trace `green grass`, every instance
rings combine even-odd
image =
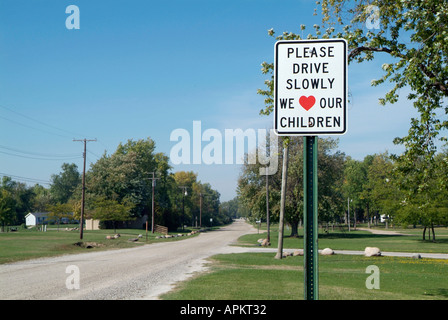
[[[118,229],[114,231],[113,229],[103,230],[84,230],[83,237],[81,241],[79,231],[65,231],[65,226],[58,230],[49,230],[46,232],[39,232],[35,230],[31,230],[21,229],[15,232],[8,232],[0,233],[0,264],[35,258],[55,256],[65,254],[81,253],[89,251],[116,249],[134,247],[145,243],[152,243],[166,241],[176,241],[186,238],[182,237],[165,239],[156,239],[157,234],[153,235],[148,231],[148,242],[146,240],[146,234],[145,230],[128,229]],[[100,246],[89,249],[75,244],[80,242],[86,243],[93,242]],[[110,240],[105,239],[107,235],[113,235],[118,232],[121,236],[121,238]],[[136,238],[141,233],[143,237],[137,242],[133,242],[127,241],[131,238]]]
[[[384,257],[371,257],[339,255],[319,256],[319,300],[401,300],[448,299],[448,277],[444,276],[448,271],[448,260],[423,259],[415,260],[408,258]],[[210,272],[198,276],[189,281],[183,282],[178,285],[177,289],[162,296],[164,300],[303,300],[304,294],[303,256],[291,257],[280,260],[274,259],[272,253],[244,253],[238,254],[216,255],[211,260],[212,264]],[[367,289],[365,284],[368,276],[365,269],[370,265],[376,265],[380,272],[380,289]]]
[[[436,242],[428,241],[422,241],[422,229],[389,229],[390,231],[399,231],[406,234],[412,234],[409,236],[383,235],[373,234],[367,231],[356,230],[348,231],[341,231],[337,230],[326,233],[319,229],[318,243],[319,249],[330,247],[334,250],[358,250],[362,251],[368,246],[378,247],[383,251],[400,252],[433,253],[448,253],[448,228],[436,228]],[[266,230],[262,230],[258,233],[246,235],[239,239],[239,244],[246,246],[253,246],[257,245],[257,240],[266,237]],[[288,248],[292,249],[299,248],[303,248],[303,229],[299,229],[299,237],[292,237],[284,236],[284,248]],[[278,226],[274,224],[271,228],[271,247],[276,248],[278,244]]]
[[[448,299],[448,260],[426,259],[414,260],[410,258],[388,257],[373,257],[338,255],[331,256],[319,256],[319,300],[405,300]],[[303,257],[290,257],[280,260],[274,259],[275,253],[245,253],[241,254],[216,255],[210,259],[210,271],[178,285],[177,289],[161,297],[166,300],[227,300],[231,299],[240,300],[303,300],[304,293]],[[366,231],[335,231],[325,232],[319,228],[319,249],[329,247],[335,250],[364,250],[366,246],[377,246],[383,251],[430,253],[448,253],[448,228],[437,228],[436,233],[436,243],[421,240],[422,229],[388,229],[392,231],[400,231],[412,236],[376,235]],[[365,269],[370,265],[376,265],[380,271],[380,289],[367,289],[365,284],[368,276]],[[266,237],[266,233],[263,229],[258,233],[242,236],[237,243],[244,246],[258,246],[257,240]],[[303,248],[303,230],[299,229],[299,237],[284,237],[284,248]],[[276,248],[278,241],[278,225],[272,225],[271,230],[271,248]]]

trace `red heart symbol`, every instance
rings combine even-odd
[[[316,100],[314,96],[308,96],[310,97],[302,96],[301,96],[299,100],[300,105],[307,111],[313,107],[315,103]]]

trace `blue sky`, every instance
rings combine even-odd
[[[82,144],[71,139],[98,138],[97,142],[88,143],[87,165],[97,160],[105,151],[112,153],[120,142],[151,137],[156,143],[156,150],[168,154],[176,143],[169,140],[171,132],[179,127],[192,132],[193,121],[201,121],[202,129],[213,128],[222,132],[226,129],[270,129],[274,120],[269,116],[260,116],[258,111],[264,107],[263,98],[256,93],[258,88],[264,88],[265,75],[261,73],[261,62],[273,62],[275,40],[266,33],[271,27],[278,33],[285,31],[299,32],[299,25],[305,24],[310,32],[314,23],[320,23],[319,16],[313,16],[315,0],[211,0],[123,1],[1,0],[0,5],[0,173],[40,181],[49,181],[52,174],[59,173],[63,162],[74,162],[82,169]],[[376,100],[386,91],[384,86],[372,88],[369,83],[382,75],[381,64],[388,61],[384,54],[384,59],[363,65],[355,64],[349,66],[349,89],[352,101],[348,108],[348,132],[339,138],[339,149],[357,160],[367,155],[386,151],[399,152],[401,148],[393,145],[392,139],[407,134],[410,118],[416,115],[411,103],[404,98],[394,105],[380,106]],[[209,183],[222,194],[222,202],[234,198],[240,169],[238,165],[202,165],[175,165],[172,170],[191,170],[197,172],[199,180]],[[68,30],[65,25],[66,17],[65,8],[72,4],[77,5],[80,11],[80,30]]]

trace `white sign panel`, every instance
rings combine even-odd
[[[347,45],[345,39],[322,39],[314,40],[278,41],[275,45],[274,93],[275,99],[274,129],[278,135],[287,136],[297,135],[306,136],[329,135],[341,135],[345,133],[347,128]]]

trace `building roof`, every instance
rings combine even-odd
[[[29,213],[25,216],[25,218],[31,215],[34,215],[36,217],[44,217],[48,216],[48,212],[38,212],[34,213],[31,212]]]

